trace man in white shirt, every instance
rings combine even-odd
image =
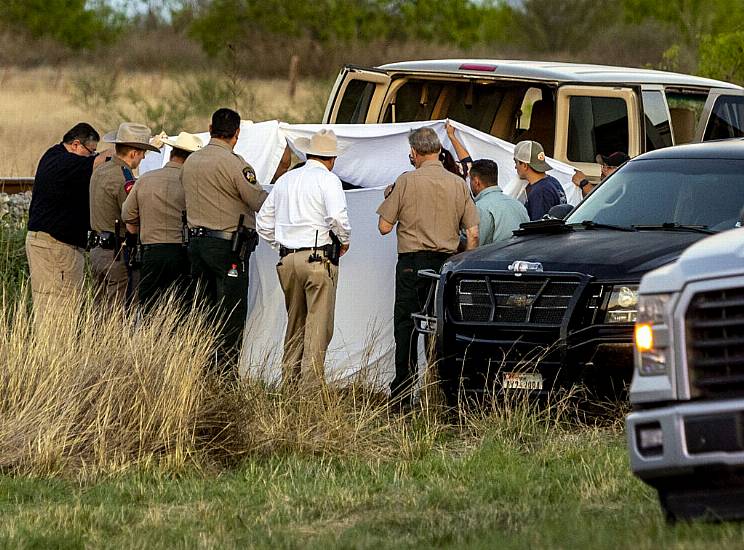
[[[284,345],[283,370],[283,384],[297,384],[302,378],[308,385],[315,386],[324,383],[324,363],[326,351],[333,335],[335,302],[338,277],[338,263],[332,252],[333,243],[331,233],[340,241],[340,257],[348,250],[351,230],[347,212],[346,198],[339,178],[331,172],[338,154],[337,139],[332,130],[320,130],[309,139],[302,138],[295,140],[295,146],[307,156],[307,163],[301,168],[289,171],[278,179],[256,218],[257,233],[281,254],[276,270],[285,296],[288,322]]]

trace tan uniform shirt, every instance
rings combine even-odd
[[[255,213],[259,210],[267,195],[258,183],[253,168],[240,156],[234,153],[226,142],[213,138],[204,148],[191,154],[184,164],[182,171],[182,181],[186,200],[188,223],[190,227],[203,227],[214,230],[235,231],[241,214],[245,215],[244,226],[255,229]]]
[[[115,155],[110,161],[106,162],[93,172],[90,183],[90,222],[92,230],[99,232],[105,231],[113,232],[115,228],[115,220],[121,220],[122,206],[127,196],[126,181],[123,170],[127,165]],[[123,222],[121,226],[120,236],[124,236],[125,230]]]
[[[182,244],[182,212],[186,210],[185,197],[181,180],[181,163],[169,162],[163,168],[145,173],[139,179],[124,202],[121,215],[123,220],[127,223],[139,226],[140,241],[144,244],[172,243],[177,244]]]
[[[404,253],[420,251],[457,252],[460,230],[477,226],[479,222],[478,211],[463,179],[449,172],[436,160],[424,161],[420,168],[403,174],[396,180],[393,190],[378,208],[377,213],[390,224],[397,224],[398,253]]]

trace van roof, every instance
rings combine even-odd
[[[386,71],[446,73],[486,77],[493,76],[531,80],[537,80],[557,82],[659,84],[700,87],[715,87],[742,90],[743,88],[734,84],[695,76],[647,69],[597,65],[542,61],[470,59],[408,61],[383,65],[378,68]]]

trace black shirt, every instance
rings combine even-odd
[[[94,156],[84,157],[71,153],[60,143],[50,148],[42,157],[36,171],[29,214],[28,230],[45,232],[61,242],[79,247],[85,247],[89,225],[89,184],[93,169]]]

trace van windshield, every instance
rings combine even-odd
[[[600,224],[631,226],[674,224],[699,226],[715,231],[725,230],[735,227],[744,202],[744,160],[702,159],[650,159],[630,162],[610,177],[589,196],[566,220],[566,224],[580,224],[587,220]]]

